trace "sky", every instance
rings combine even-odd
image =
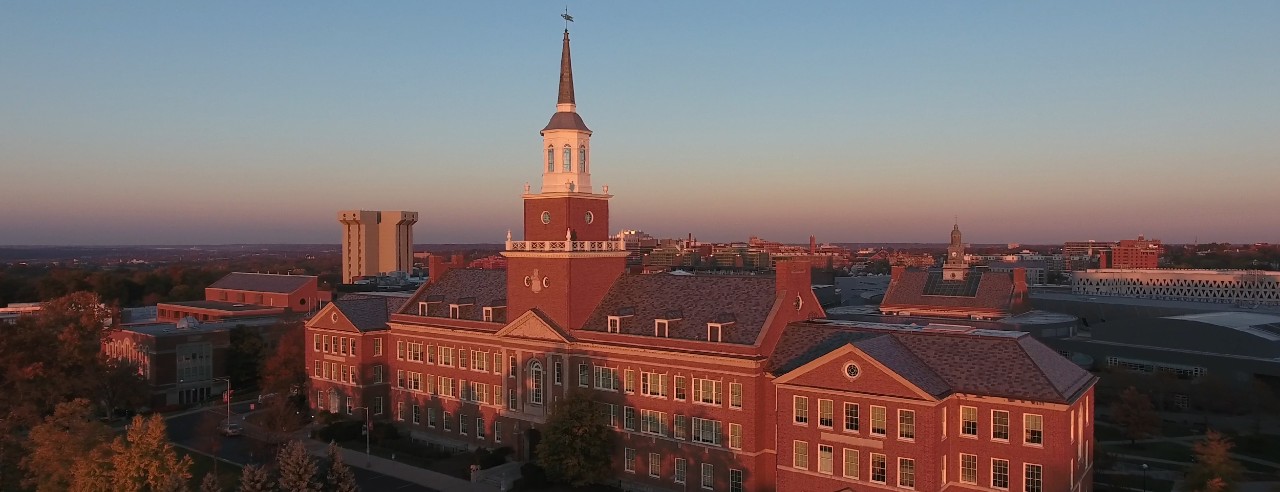
[[[751,235],[798,244],[815,234],[821,242],[945,242],[957,217],[968,242],[1027,244],[1146,237],[1172,242],[1280,242],[1280,2],[1125,1],[1121,2],[746,2],[581,2],[569,5],[577,109],[592,130],[592,182],[611,186],[611,229],[641,229],[661,238],[693,234],[705,241],[743,240]],[[0,245],[338,243],[337,211],[349,208],[420,211],[417,243],[501,242],[510,228],[520,237],[522,185],[540,182],[541,129],[554,112],[565,2],[329,2],[325,1],[95,2],[0,1]]]

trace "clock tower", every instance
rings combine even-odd
[[[965,260],[965,249],[962,240],[962,235],[957,223],[953,227],[945,261],[944,262],[944,280],[963,280],[967,274],[968,266]]]
[[[541,132],[543,143],[541,153],[542,188],[534,194],[527,184],[523,198],[524,214],[523,241],[513,241],[509,233],[504,254],[508,259],[508,308],[513,314],[536,308],[565,329],[575,329],[581,326],[611,285],[624,270],[627,253],[621,236],[610,237],[607,185],[597,194],[591,182],[591,131],[576,110],[570,49],[569,32],[564,30],[556,111]]]

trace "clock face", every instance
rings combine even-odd
[[[585,221],[587,224],[591,224],[593,222],[594,218],[593,213],[589,211],[585,213]]]
[[[844,369],[846,376],[850,378],[855,378],[859,375],[859,370],[855,363],[850,362],[846,365]]]
[[[544,211],[541,215],[541,220],[543,224],[549,224],[551,220],[551,215],[549,211]]]

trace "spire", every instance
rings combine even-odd
[[[575,103],[571,63],[569,37],[569,31],[566,29],[564,33],[559,87],[558,104],[565,104],[574,105]]]

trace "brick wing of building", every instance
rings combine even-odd
[[[519,460],[532,459],[554,402],[580,391],[591,397],[619,436],[612,457],[618,481],[630,490],[823,491],[913,488],[917,490],[1016,488],[1029,491],[1089,489],[1092,459],[1092,376],[1025,335],[972,331],[924,331],[903,325],[828,323],[811,286],[808,262],[779,260],[773,276],[626,275],[627,250],[623,235],[609,234],[609,189],[591,183],[591,132],[576,111],[567,30],[563,38],[558,108],[542,132],[541,191],[524,190],[523,240],[505,240],[506,270],[441,269],[397,311],[369,300],[337,300],[307,323],[313,408],[360,415],[360,408],[403,427],[412,437],[462,447],[513,447]]]

